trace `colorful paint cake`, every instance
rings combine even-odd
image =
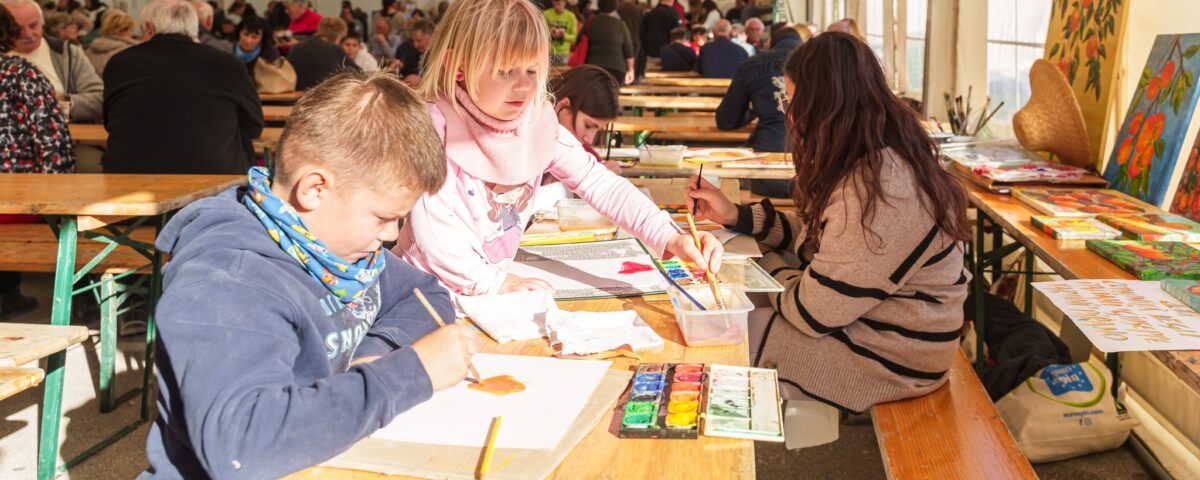
[[[772,369],[711,365],[708,370],[708,392],[703,433],[707,436],[729,437],[778,442],[784,441],[782,405],[778,389],[778,373]]]
[[[697,438],[699,433],[699,418],[702,411],[701,401],[704,397],[703,381],[705,377],[703,366],[694,364],[647,364],[639,365],[625,403],[621,409],[619,435],[623,438],[671,438],[676,439]]]
[[[1180,215],[1174,214],[1140,214],[1136,215],[1101,215],[1098,219],[1122,232],[1126,238],[1133,240],[1152,241],[1163,241],[1200,242],[1200,224]]]
[[[1042,230],[1054,238],[1062,240],[1080,240],[1097,239],[1104,240],[1121,238],[1121,232],[1094,218],[1082,217],[1067,217],[1031,216],[1031,222],[1034,227]]]
[[[1181,242],[1148,242],[1124,240],[1088,240],[1086,244],[1087,248],[1099,254],[1141,280],[1186,279],[1200,279],[1200,250]]]
[[[722,262],[721,269],[717,274],[719,282],[738,286],[745,292],[782,292],[785,288],[768,273],[753,259],[729,259]],[[704,270],[689,262],[684,262],[676,258],[669,260],[659,260],[658,264],[664,273],[681,286],[686,286],[706,283],[706,274]]]

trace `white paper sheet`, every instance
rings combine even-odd
[[[585,355],[613,350],[626,344],[635,351],[664,346],[664,340],[640,318],[636,311],[631,310],[607,312],[568,311],[554,310],[545,314],[545,327],[552,344],[561,343],[562,355]]]
[[[458,296],[457,301],[462,309],[479,328],[501,344],[516,340],[528,340],[542,337],[545,333],[543,326],[545,319],[544,314],[549,310],[557,308],[550,291],[529,291],[495,295],[471,296]]]
[[[428,444],[481,447],[485,445],[488,430],[495,415],[504,417],[496,441],[495,448],[524,449],[550,449],[557,445],[595,390],[611,362],[588,360],[567,360],[545,357],[481,354],[473,356],[473,364],[483,378],[499,375],[511,375],[527,387],[524,391],[504,396],[498,396],[469,389],[466,382],[436,393],[427,401],[396,417],[390,424],[375,432],[372,437],[390,440]]]
[[[619,274],[625,261],[653,267],[654,261],[635,238],[618,240],[572,244],[523,247],[518,252],[508,272],[514,275],[545,280],[554,287],[554,298],[559,299],[613,296],[630,296],[665,292],[668,283],[656,269],[635,273]]]
[[[1032,285],[1045,295],[1057,307],[1076,324],[1098,349],[1107,353],[1133,351],[1175,350],[1200,350],[1200,314],[1161,289],[1158,281],[1094,280],[1072,280],[1070,281],[1036,282]]]

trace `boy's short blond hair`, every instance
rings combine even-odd
[[[349,71],[333,76],[307,91],[290,114],[278,144],[275,177],[277,182],[288,184],[295,180],[293,176],[303,165],[320,164],[332,170],[342,188],[368,187],[377,191],[401,186],[427,193],[436,192],[446,179],[446,161],[440,138],[434,130],[425,103],[396,76],[385,72],[365,73]]]
[[[441,22],[436,25],[433,42],[423,60],[425,66],[417,91],[427,99],[442,98],[459,108],[455,93],[458,72],[462,71],[464,84],[468,92],[477,92],[480,87],[480,79],[488,73],[483,71],[485,66],[493,61],[497,68],[505,68],[532,61],[539,62],[535,102],[549,100],[546,87],[549,76],[549,30],[543,15],[527,0],[457,0],[451,4]]]

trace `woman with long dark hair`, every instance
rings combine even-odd
[[[960,185],[939,167],[932,141],[919,123],[917,114],[892,94],[873,51],[863,42],[844,33],[825,33],[798,47],[784,65],[789,143],[796,171],[794,197],[797,212],[776,211],[769,202],[736,207],[707,182],[688,194],[699,202],[700,215],[756,237],[765,247],[762,263],[787,289],[769,298],[772,308],[752,317],[752,362],[777,367],[791,398],[806,396],[850,412],[862,412],[874,404],[926,394],[943,384],[958,345],[969,278],[963,267],[963,242],[970,237],[965,194]],[[783,254],[793,252],[802,262],[788,263]]]

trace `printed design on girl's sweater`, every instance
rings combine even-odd
[[[360,298],[366,289],[376,281],[386,265],[381,247],[365,258],[353,263],[343,259],[328,250],[326,246],[309,231],[292,206],[271,192],[269,174],[264,167],[252,167],[248,175],[248,192],[241,200],[264,226],[268,234],[287,254],[301,263],[312,277],[316,279],[343,303],[349,303]]]
[[[486,198],[489,206],[488,219],[498,224],[497,232],[484,239],[483,248],[489,262],[494,264],[513,257],[519,247],[521,235],[523,231],[520,212],[526,208],[534,190],[530,184],[525,184],[512,191],[499,195],[490,188],[486,190]],[[501,203],[498,199],[512,199],[506,203]]]

